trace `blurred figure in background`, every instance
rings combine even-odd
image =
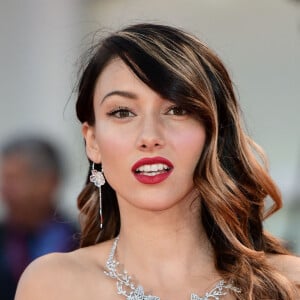
[[[77,227],[57,210],[57,192],[62,177],[63,169],[60,155],[55,147],[45,140],[33,137],[28,137],[13,140],[0,149],[0,197],[6,209],[5,218],[0,225],[0,300],[13,300],[19,277],[27,265],[36,258],[49,252],[67,252],[75,249],[77,245],[74,235]]]

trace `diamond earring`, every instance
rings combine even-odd
[[[99,206],[100,224],[100,229],[104,228],[103,227],[103,222],[102,205],[102,201],[101,186],[105,184],[105,180],[102,168],[101,171],[96,170],[95,167],[94,163],[93,162],[92,166],[90,178],[90,182],[92,182],[97,188],[98,186],[99,198]]]

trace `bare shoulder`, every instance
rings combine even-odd
[[[268,255],[268,260],[270,263],[272,265],[282,273],[290,280],[298,284],[300,284],[300,257],[295,256],[291,255]]]
[[[66,278],[70,277],[68,273],[72,274],[72,270],[77,267],[72,258],[69,254],[52,253],[39,258],[30,264],[26,269],[22,275],[20,280],[18,286],[15,299],[21,300],[26,299],[54,299],[55,289],[53,289],[53,286],[61,290],[61,282],[66,280]]]
[[[60,299],[69,300],[94,299],[94,294],[99,296],[101,292],[107,290],[106,284],[107,279],[103,272],[105,263],[109,251],[108,242],[105,243],[81,249],[68,253],[52,253],[39,258],[30,264],[24,272],[19,282],[16,294],[15,300],[35,300],[39,299],[48,300]]]

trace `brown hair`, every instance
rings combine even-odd
[[[131,68],[138,78],[163,97],[178,104],[204,123],[206,130],[206,144],[194,174],[194,182],[199,192],[199,200],[201,204],[201,220],[214,250],[216,267],[227,280],[233,280],[236,285],[242,289],[243,293],[236,296],[240,299],[293,299],[293,286],[285,277],[274,270],[267,262],[265,253],[287,254],[286,251],[275,238],[263,231],[262,220],[282,206],[280,193],[267,172],[264,155],[261,149],[248,137],[243,129],[240,118],[240,110],[234,92],[231,80],[223,64],[215,53],[193,36],[183,31],[169,26],[150,24],[139,24],[128,27],[109,36],[96,45],[91,58],[83,71],[78,90],[78,98],[76,106],[78,119],[93,125],[95,121],[93,109],[93,100],[95,85],[100,73],[112,58],[119,57]],[[100,232],[96,188],[87,180],[86,185],[78,198],[78,204],[82,217],[82,247],[110,239],[118,235],[120,228],[120,218],[118,204],[114,190],[106,183],[103,188],[103,201],[104,229]],[[265,197],[273,198],[273,206],[265,213]]]

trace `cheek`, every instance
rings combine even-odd
[[[101,155],[101,159],[104,176],[106,180],[110,185],[116,192],[123,188],[124,188],[124,183],[128,178],[130,174],[130,170],[127,158],[131,156],[134,149],[130,146],[129,137],[125,135],[121,135],[118,131],[108,130],[104,130],[97,136],[99,148]]]
[[[96,137],[103,164],[111,164],[120,162],[120,158],[126,156],[132,149],[132,145],[133,143],[130,135],[128,131],[124,132],[118,128],[114,128],[114,126],[107,126],[104,121],[102,125],[97,128],[96,133]]]
[[[182,135],[177,138],[176,143],[176,147],[178,150],[177,156],[180,158],[179,161],[181,172],[181,176],[184,178],[189,178],[193,180],[195,170],[198,163],[201,157],[204,147],[206,139],[205,130],[201,131],[197,130],[191,130]]]
[[[176,148],[181,149],[181,151],[188,155],[190,159],[194,159],[198,161],[200,157],[205,144],[206,138],[206,136],[204,128],[200,127],[196,127],[181,133],[174,139],[174,143],[176,143]]]

